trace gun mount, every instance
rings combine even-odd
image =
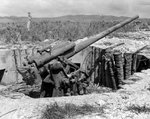
[[[63,47],[56,49],[51,53],[47,52],[45,52],[43,51],[46,49],[39,51],[45,53],[41,53],[41,55],[39,57],[33,56],[29,58],[28,59],[28,67],[26,69],[23,67],[26,71],[21,71],[20,69],[19,73],[21,73],[23,77],[24,78],[28,78],[25,80],[33,80],[33,79],[28,79],[31,77],[29,76],[25,76],[25,73],[34,75],[36,77],[34,77],[34,81],[38,83],[39,84],[42,80],[41,74],[46,70],[45,66],[51,61],[54,59],[58,58],[60,56],[66,57],[64,58],[67,59],[73,56],[79,52],[86,48],[92,44],[108,35],[113,32],[122,27],[138,18],[139,18],[139,16],[135,16],[133,17],[128,19],[108,29],[94,36],[90,37],[86,40],[79,43],[73,42],[71,42],[67,44]],[[49,48],[51,47],[46,47]]]
[[[69,44],[66,46],[57,50],[52,54],[46,53],[43,55],[41,55],[43,56],[35,59],[34,57],[33,57],[28,60],[29,62],[29,64],[35,63],[38,68],[40,68],[47,63],[61,55],[66,56],[64,57],[69,58],[76,54],[87,47],[99,40],[113,32],[122,27],[138,18],[139,18],[139,16],[135,16],[133,17],[128,19],[108,29],[94,36],[88,38],[88,39],[77,44],[73,43],[75,42]]]

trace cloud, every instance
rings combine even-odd
[[[149,6],[150,5],[150,1],[144,0],[140,0],[136,3],[138,3],[138,5],[143,6]]]
[[[33,17],[52,17],[66,15],[74,14],[72,15],[81,14],[97,14],[102,15],[100,14],[106,15],[104,14],[110,15],[125,16],[131,16],[134,14],[139,14],[143,17],[147,16],[150,17],[149,13],[150,7],[149,9],[150,2],[147,1],[149,0],[0,0],[0,15],[3,16],[27,16],[27,12],[31,11],[30,12],[32,13]],[[146,6],[148,7],[143,7]]]

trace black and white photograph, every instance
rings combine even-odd
[[[0,119],[150,119],[150,0],[0,0]]]

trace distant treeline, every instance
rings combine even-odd
[[[82,22],[64,21],[41,21],[37,22],[33,21],[31,24],[31,29],[29,32],[27,29],[26,24],[25,22],[15,23],[11,23],[1,24],[0,33],[0,40],[5,42],[8,43],[17,43],[20,41],[29,41],[33,42],[42,41],[46,39],[66,40],[70,40],[73,41],[82,38],[91,36],[95,34],[97,34],[119,23],[118,21],[98,21]],[[123,27],[115,32],[115,33],[120,32],[133,32],[137,30],[137,28],[145,29],[149,30],[149,23],[145,22],[133,22]]]

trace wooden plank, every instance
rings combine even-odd
[[[114,76],[113,65],[111,61],[112,60],[108,61],[108,66],[110,79],[111,88],[114,90],[117,90],[117,86],[116,81]]]
[[[102,85],[106,86],[104,85],[106,85],[105,74],[105,50],[102,50],[101,55],[102,53],[101,58],[101,75]]]
[[[132,63],[131,74],[134,74],[136,72],[137,66],[137,54],[133,54],[132,57],[133,61],[132,59]]]
[[[132,71],[132,53],[124,53],[124,78],[125,80],[129,78],[131,75],[131,71],[132,73],[131,69]]]

